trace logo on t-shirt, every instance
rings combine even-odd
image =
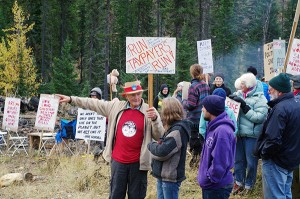
[[[206,141],[206,145],[210,148],[212,147],[213,142],[213,138],[212,137],[208,137]]]
[[[125,137],[131,137],[135,135],[136,133],[136,127],[135,123],[131,121],[127,121],[127,123],[126,121],[122,127],[122,132]]]

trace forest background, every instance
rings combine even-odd
[[[0,0],[0,95],[11,96],[32,96],[38,93],[60,93],[68,95],[74,95],[87,96],[91,88],[98,86],[104,91],[104,98],[108,100],[109,92],[106,76],[112,69],[116,69],[120,72],[118,88],[127,81],[132,81],[136,78],[141,80],[143,87],[147,88],[148,76],[144,74],[125,74],[126,64],[125,47],[126,37],[176,37],[176,75],[154,75],[154,94],[158,93],[160,84],[165,83],[170,84],[172,92],[179,81],[190,81],[189,66],[198,62],[196,41],[211,39],[213,48],[214,72],[222,72],[225,76],[225,83],[234,90],[234,81],[251,65],[257,68],[259,77],[263,77],[263,45],[280,37],[288,43],[296,8],[297,0],[43,0],[39,1],[33,0]],[[299,31],[296,31],[296,38],[299,38]]]

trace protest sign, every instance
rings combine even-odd
[[[56,119],[59,103],[59,99],[57,96],[53,95],[41,94],[40,98],[39,103],[35,124],[35,128],[41,130],[54,131],[54,130]]]
[[[3,119],[2,125],[2,129],[6,129],[17,132],[16,131],[18,130],[19,117],[20,109],[20,104],[21,102],[19,98],[11,98],[7,97],[5,100],[4,114]]]
[[[274,70],[279,69],[283,69],[284,65],[285,53],[285,40],[273,40],[273,62]]]
[[[203,68],[203,73],[205,74],[209,73],[213,73],[213,65],[212,50],[211,41],[210,39],[208,40],[197,41],[198,60],[198,62]]]
[[[126,73],[132,73],[155,74],[175,74],[176,47],[176,38],[152,37],[126,37]]]
[[[237,120],[240,108],[240,103],[233,100],[227,97],[226,98],[225,104],[232,110],[233,110],[234,114],[236,118],[236,120]]]
[[[287,73],[294,75],[300,75],[300,40],[298,39],[293,39],[293,41],[290,54],[287,65],[286,72]]]
[[[100,115],[93,111],[89,110],[85,110],[79,107],[78,112],[76,130],[76,138],[79,139],[93,140],[100,141],[104,141],[105,134],[106,130],[106,117]]]
[[[264,69],[265,81],[269,81],[271,79],[275,76],[275,72],[273,66],[273,43],[271,42],[264,45]]]
[[[185,99],[189,98],[188,97],[188,90],[191,84],[190,82],[184,81],[183,80],[182,94],[182,100]]]

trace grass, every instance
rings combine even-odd
[[[53,156],[49,158],[40,157],[35,154],[31,156],[27,157],[21,155],[12,157],[8,156],[0,156],[0,176],[10,173],[19,172],[24,173],[29,172],[33,174],[36,180],[17,185],[13,185],[6,187],[0,188],[0,199],[38,199],[63,199],[68,198],[77,199],[104,199],[108,198],[109,194],[110,167],[102,159],[97,163],[93,162],[93,157],[89,155],[77,156]],[[196,180],[197,173],[197,169],[191,169],[187,163],[186,170],[187,179],[182,184],[180,188],[180,198],[187,199],[197,199],[201,198],[201,190]],[[156,180],[150,175],[148,175],[148,182],[147,199],[152,199],[156,198]],[[262,191],[260,169],[259,169],[257,181],[255,189],[252,194],[244,198],[262,198]],[[243,198],[238,196],[231,196],[231,198]],[[190,158],[189,156],[187,162],[188,162]]]

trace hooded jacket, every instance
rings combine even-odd
[[[229,184],[233,183],[233,175],[231,171],[234,165],[235,150],[236,144],[236,140],[234,136],[235,127],[233,122],[228,116],[226,112],[224,112],[208,123],[205,140],[203,147],[197,179],[199,184],[202,189],[216,189],[221,188]]]
[[[157,178],[163,181],[176,182],[181,182],[186,178],[185,173],[185,167],[186,155],[187,147],[190,135],[191,127],[192,123],[188,120],[176,121],[167,131],[166,131],[162,137],[159,142],[152,142],[148,144],[148,148],[151,153],[152,159],[152,175]]]
[[[172,96],[168,93],[170,93],[170,89],[167,84],[162,84],[160,88],[160,91],[156,97],[155,97],[153,105],[158,111],[160,114],[161,110],[162,100],[165,98],[170,97]],[[164,88],[168,88],[168,90],[167,94],[163,94],[163,92],[162,92]]]

